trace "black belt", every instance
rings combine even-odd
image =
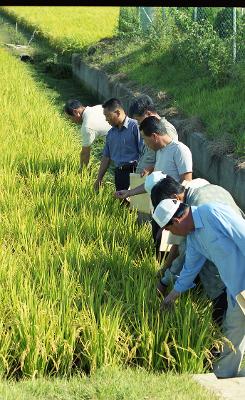
[[[125,171],[133,169],[132,168],[132,167],[136,168],[137,166],[137,162],[133,162],[131,163],[125,164],[121,166],[115,168],[118,170],[123,170],[121,171],[125,170]]]

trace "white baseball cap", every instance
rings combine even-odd
[[[168,176],[160,171],[155,171],[146,177],[146,179],[144,185],[145,191],[151,194],[151,191],[154,186],[161,180],[167,177],[165,176]]]
[[[173,199],[163,199],[158,205],[155,210],[153,214],[153,217],[157,224],[162,228],[167,225],[167,224],[171,219],[175,213],[178,209],[181,203],[179,200]]]

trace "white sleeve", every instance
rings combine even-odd
[[[177,150],[174,155],[174,159],[178,170],[179,175],[181,175],[188,172],[192,172],[193,170],[192,154],[190,150],[187,146],[180,144],[182,145],[178,146]]]
[[[82,124],[81,129],[81,137],[82,145],[86,147],[91,145],[94,141],[96,137],[96,131],[86,126],[83,125],[85,124]]]

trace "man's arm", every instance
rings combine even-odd
[[[145,193],[146,193],[146,191],[144,187],[144,184],[142,184],[133,189],[127,190],[122,190],[115,192],[115,196],[120,199],[125,199],[125,198],[140,194]]]
[[[109,166],[110,162],[110,158],[105,156],[103,156],[100,166],[97,179],[95,182],[94,187],[96,191],[98,190],[101,185],[102,181],[103,178]]]
[[[185,180],[189,181],[192,180],[192,173],[193,169],[192,154],[189,148],[182,143],[180,141],[179,144],[174,155],[174,159],[178,172],[180,176],[180,183],[181,183]]]
[[[90,158],[90,154],[91,148],[90,146],[83,146],[80,153],[80,170],[81,172],[84,165],[87,166],[89,162]]]
[[[187,246],[186,251],[185,262],[183,268],[180,273],[179,277],[175,283],[174,288],[177,292],[184,292],[191,288],[195,287],[194,280],[202,268],[207,258],[197,251],[194,246],[190,243],[189,236],[187,239]]]
[[[188,181],[191,181],[192,179],[192,172],[187,172],[180,175],[180,182],[181,184],[184,180]]]
[[[182,270],[181,269],[180,275],[177,279],[172,290],[166,298],[162,301],[161,306],[161,310],[166,308],[170,308],[175,302],[178,297],[184,292],[189,289],[195,287],[194,280],[202,268],[206,258],[199,253],[200,252],[195,251],[194,247],[187,247],[186,260]]]
[[[154,170],[154,165],[146,167],[144,169],[140,174],[141,177],[150,175]]]

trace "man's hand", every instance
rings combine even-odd
[[[180,293],[173,289],[168,295],[162,302],[160,308],[161,311],[168,309],[169,311],[174,304],[176,300],[180,295]]]
[[[129,197],[129,195],[130,191],[128,190],[119,190],[121,191],[116,191],[114,194],[116,198],[123,199],[127,199],[125,198]]]
[[[165,296],[167,291],[168,286],[161,283],[163,282],[159,281],[157,285],[157,289],[156,287],[157,292],[157,296],[161,298]]]
[[[141,177],[146,176],[150,174],[154,171],[154,166],[148,166],[150,167],[146,167],[140,174]]]
[[[94,184],[94,189],[97,193],[98,192],[100,187],[101,187],[102,183],[101,181],[97,179]]]

